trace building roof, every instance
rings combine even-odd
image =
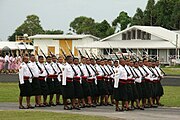
[[[97,40],[101,39],[92,35],[57,35],[59,34],[55,35],[41,34],[36,34],[38,35],[30,36],[29,39],[56,39],[54,40],[58,39],[59,40],[64,39],[62,40],[67,39],[72,39],[76,40],[77,39],[81,39],[87,37],[91,37]]]
[[[7,46],[8,47],[12,50],[19,50],[17,49],[25,50],[27,48],[28,50],[32,50],[35,48],[31,45],[23,45],[25,44],[22,42],[11,42],[5,41],[7,42],[2,41],[4,42],[0,42],[1,46],[0,44],[0,50],[4,49],[3,48]],[[26,46],[26,48],[24,47]]]
[[[97,41],[83,45],[79,45],[76,47],[81,48],[137,48],[141,49],[145,48],[158,49],[171,49],[175,48],[175,45],[174,45],[168,41],[156,40],[157,41],[147,40],[123,40],[119,41]]]
[[[103,39],[100,41],[104,41],[109,40],[115,36],[116,36],[132,29],[138,29],[144,31],[153,35],[159,37],[163,39],[171,42],[175,44],[176,42],[176,35],[179,33],[172,31],[168,30],[159,26],[135,26],[137,25],[130,27],[124,30],[114,34]],[[179,35],[180,37],[180,34]],[[179,40],[180,42],[180,39]]]

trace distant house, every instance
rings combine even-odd
[[[17,55],[21,54],[19,53],[20,51],[25,52],[26,50],[30,52],[34,50],[34,47],[31,45],[27,45],[26,43],[22,42],[13,42],[5,41],[1,41],[0,44],[0,53],[6,54],[4,53],[11,53],[12,52],[17,54]]]
[[[179,52],[180,42],[180,36],[179,31],[171,31],[161,27],[155,26],[132,26],[120,32],[114,34],[105,38],[100,40],[100,41],[93,42],[90,44],[80,45],[76,46],[80,49],[91,48],[97,49],[99,54],[103,54],[107,55],[104,48],[106,48],[112,53],[108,48],[112,47],[117,53],[119,49],[120,50],[125,53],[128,52],[125,50],[130,49],[131,49],[137,54],[143,53],[141,52],[143,51],[141,50],[146,49],[148,53],[151,57],[157,57],[162,63],[166,63],[165,64],[170,62],[170,60],[176,57],[176,47],[178,52],[177,58],[178,57],[179,59],[180,50]]]
[[[64,50],[67,55],[71,55],[70,54],[69,50],[70,49],[75,56],[78,56],[78,50],[76,48],[77,45],[82,45],[94,42],[99,40],[100,39],[92,35],[49,35],[41,34],[43,35],[38,34],[33,36],[28,37],[31,41],[32,39],[36,52],[37,50],[38,54],[43,54],[40,52],[40,48],[47,56],[48,54],[49,56],[50,52],[58,56],[63,54],[62,53],[60,49],[61,47]],[[68,50],[68,46],[69,48]]]

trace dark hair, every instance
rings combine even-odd
[[[116,60],[115,59],[114,64],[119,62]]]
[[[87,57],[81,56],[81,60],[82,59]]]
[[[71,58],[73,57],[69,55],[67,56],[66,57],[66,61],[67,61]]]
[[[30,57],[34,57],[36,55],[32,54],[31,53]]]
[[[47,56],[46,59],[51,58],[51,56]]]
[[[79,60],[76,56],[75,58],[74,56],[73,61],[75,60]]]
[[[54,55],[50,56],[53,58],[55,57],[56,59],[56,56]]]
[[[38,59],[44,58],[41,54],[39,57],[38,55]]]

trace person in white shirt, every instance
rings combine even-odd
[[[53,98],[55,91],[54,82],[54,78],[55,72],[52,67],[51,64],[52,60],[51,56],[47,56],[46,58],[45,69],[46,67],[47,76],[46,80],[49,90],[49,96],[50,94],[49,98],[50,96],[49,100],[49,104],[47,103],[44,104],[47,106],[56,106],[53,102]]]
[[[160,70],[159,65],[159,61],[157,60],[158,61],[153,61],[152,65],[152,69],[157,76],[158,76],[157,80],[154,80],[154,84],[155,90],[156,93],[155,98],[153,102],[154,102],[154,104],[157,104],[159,106],[164,106],[164,105],[160,103],[160,97],[163,96],[164,93],[163,88],[161,84],[161,79],[163,79],[164,75],[163,76],[162,72],[164,73],[165,72]],[[155,102],[156,100],[156,103]]]
[[[112,87],[112,83],[111,76],[113,73],[111,70],[109,65],[108,64],[108,60],[106,59],[104,59],[104,63],[105,63],[104,67],[105,73],[106,71],[107,77],[105,78],[105,82],[108,92],[108,97],[106,101],[106,105],[108,105],[112,106],[112,103],[111,105],[112,101],[111,102],[110,104],[109,100],[109,96],[110,98],[113,92]]]
[[[6,73],[9,73],[9,69],[8,71],[10,60],[9,59],[9,55],[10,54],[6,53],[5,58],[5,63],[4,68]]]
[[[144,106],[141,107],[140,102],[142,99],[142,91],[143,93],[142,88],[142,83],[141,85],[142,80],[142,76],[138,68],[139,66],[139,65],[138,61],[135,61],[133,67],[134,65],[133,70],[135,73],[135,75],[138,77],[135,77],[135,84],[133,85],[135,85],[133,90],[134,92],[134,100],[136,103],[136,108],[142,110],[144,110]],[[134,104],[133,105],[135,108]]]
[[[41,74],[41,72],[37,66],[35,57],[32,53],[30,56],[30,63],[29,61],[28,66],[30,70],[30,72],[32,76],[32,84],[31,82],[32,88],[32,95],[35,96],[35,106],[37,106],[37,108],[40,104],[41,90],[40,83],[38,79],[39,75],[40,72]]]
[[[120,72],[119,65],[118,61],[114,61],[114,66],[113,70],[114,72],[113,76],[114,80],[114,85],[113,86],[114,90],[113,95],[115,100],[115,104],[116,108],[115,106],[115,111],[120,112],[118,111],[123,111],[123,109],[120,109],[119,106],[119,102],[121,99],[120,91],[121,93],[120,89],[121,91],[120,86],[120,81],[119,83],[120,77]]]
[[[153,80],[155,76],[156,78],[156,76],[153,72],[151,68],[152,66],[150,59],[148,62],[148,60],[144,60],[144,67],[143,65],[144,70],[149,74],[145,77],[147,93],[148,104],[149,105],[144,107],[150,107],[157,108],[157,106],[153,104],[153,99],[152,99],[154,95],[154,91]]]
[[[61,91],[62,87],[61,78],[58,77],[59,74],[62,74],[62,71],[58,63],[57,64],[57,59],[55,55],[52,55],[52,61],[51,65],[53,69],[55,72],[53,79],[54,81],[54,87],[55,89],[54,94],[56,94],[56,105],[61,105],[59,100],[60,98],[61,93],[62,95],[62,89]]]
[[[30,96],[32,96],[32,89],[30,81],[30,79],[32,76],[29,69],[27,65],[29,59],[28,56],[24,56],[23,58],[23,62],[21,64],[19,68],[19,87],[20,91],[19,100],[19,109],[25,109],[34,108],[30,103]],[[26,97],[27,107],[24,107],[22,103],[23,99],[23,97]]]
[[[125,68],[125,60],[124,59],[120,59],[119,61],[120,65],[119,64],[120,74],[119,78],[120,84],[120,99],[122,102],[123,110],[130,110],[128,102],[128,97],[127,88],[127,84],[128,74]]]
[[[105,79],[107,76],[107,74],[104,69],[104,60],[100,60],[100,62],[97,61],[96,68],[98,72],[97,80],[97,84],[100,97],[101,97],[100,101],[100,105],[107,105],[108,99],[108,90],[106,85],[105,84]]]
[[[72,65],[73,63],[73,58],[71,56],[67,56],[66,58],[66,62],[67,62],[64,68],[63,74],[62,85],[63,98],[64,100],[63,99],[64,103],[64,110],[68,110],[75,109],[79,110],[81,109],[77,106],[76,106],[75,102],[74,87],[73,82],[73,78],[79,74],[75,71],[75,70]],[[70,99],[72,104],[72,107],[69,107],[67,104],[67,99]]]
[[[92,103],[92,97],[91,99],[92,92],[90,86],[90,84],[88,82],[88,78],[91,78],[92,76],[92,75],[89,69],[90,69],[88,65],[86,64],[87,60],[87,58],[83,57],[81,57],[81,66],[80,67],[84,75],[83,77],[82,75],[82,85],[84,93],[84,98],[87,99],[87,105],[85,106],[90,107],[94,107],[94,105]]]
[[[84,74],[79,65],[79,59],[78,58],[74,58],[73,61],[74,65],[73,66],[74,69],[78,75],[76,76],[74,76],[73,80],[74,88],[75,98],[79,99],[78,100],[78,105],[76,106],[84,108],[86,104],[84,98],[84,92],[82,86],[82,78],[84,75]],[[82,106],[81,104],[82,101]]]
[[[60,83],[61,92],[60,90],[59,93],[61,96],[62,94],[62,73],[64,69],[64,65],[63,62],[64,60],[62,56],[60,56],[59,55],[58,60],[57,66],[59,70],[58,79]],[[58,98],[56,100],[56,105],[62,105],[62,102],[61,104]],[[60,99],[60,96],[59,97]]]
[[[49,93],[48,84],[47,86],[46,80],[47,74],[44,63],[44,59],[43,56],[38,56],[38,62],[36,63],[38,67],[38,68],[40,71],[38,79],[40,83],[41,91],[42,96],[43,94],[43,105],[41,102],[41,96],[40,99],[40,104],[37,106],[41,107],[45,107],[47,102],[47,96]]]

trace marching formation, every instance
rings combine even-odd
[[[161,84],[161,80],[164,75],[162,71],[159,67],[159,61],[143,59],[144,60],[139,60],[120,58],[116,60],[109,59],[89,58],[91,57],[86,58],[82,54],[80,59],[73,56],[56,57],[55,55],[45,56],[38,55],[37,61],[35,55],[31,54],[30,56],[23,56],[23,61],[20,66],[19,71],[19,86],[20,90],[19,103],[19,109],[23,109],[34,108],[31,104],[30,97],[35,96],[35,107],[46,107],[60,105],[64,105],[64,110],[70,110],[75,109],[80,110],[85,107],[110,106],[115,106],[115,111],[125,111],[137,109],[143,110],[147,108],[162,106],[160,99],[163,94],[163,88]],[[26,97],[27,106],[23,106],[22,102],[24,97]],[[60,103],[60,98],[62,95],[63,103]],[[120,108],[119,104],[120,100],[122,103]],[[55,103],[52,101],[56,101]]]

